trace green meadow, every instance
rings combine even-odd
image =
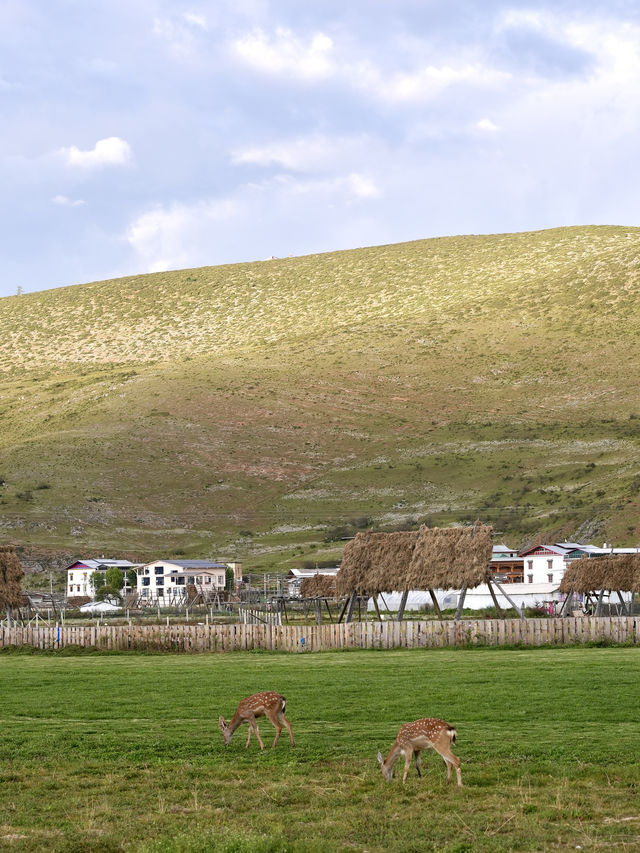
[[[296,258],[143,275],[0,299],[0,513],[4,538],[20,546],[26,558],[105,554],[146,560],[162,555],[242,560],[246,572],[282,571],[305,562],[336,560],[346,536],[363,526],[387,529],[484,519],[515,547],[538,535],[635,545],[640,535],[640,349],[640,228],[580,227],[529,233],[445,238]]]
[[[639,764],[640,657],[633,647],[541,650],[386,651],[290,655],[255,653],[201,656],[0,654],[0,849],[15,851],[278,851],[452,851],[635,850],[640,849]],[[404,787],[398,775],[388,784],[377,769],[376,752],[389,750],[400,724],[424,716],[438,716],[457,726],[464,789],[447,786],[444,762],[433,751],[423,754],[423,779],[413,769]],[[267,749],[261,754],[255,742],[245,751],[246,726],[225,749],[217,725],[218,715],[230,716],[240,698],[264,688],[284,693],[296,741],[292,749],[285,735],[271,752],[272,727],[262,719],[259,726]]]

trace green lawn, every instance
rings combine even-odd
[[[0,658],[0,850],[283,851],[379,851],[640,850],[639,764],[640,652],[629,648],[588,649],[352,652],[300,656],[258,653],[193,656],[90,655],[72,656],[1,654]],[[447,787],[444,763],[432,752],[424,755],[422,780],[413,771],[404,787],[398,777],[385,783],[374,758],[378,749],[388,750],[401,723],[424,716],[439,716],[456,725],[464,788]],[[263,688],[285,694],[297,744],[291,748],[284,732],[276,751],[245,750],[246,728],[241,729],[226,750],[216,724],[219,713],[228,718],[241,697]],[[270,746],[273,728],[263,720],[260,733]]]

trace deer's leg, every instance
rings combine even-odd
[[[277,744],[282,730],[282,726],[279,720],[279,715],[276,711],[270,710],[272,711],[266,711],[265,714],[276,730],[276,734],[271,748],[273,749]]]
[[[441,756],[445,762],[447,767],[447,783],[450,783],[451,777],[452,767],[455,767],[458,787],[462,787],[460,764],[460,759],[454,755],[449,746],[438,746],[436,750]]]
[[[410,766],[410,762],[413,755],[413,749],[408,749],[404,751],[405,761],[405,766],[403,776],[403,784],[405,783],[409,772]]]
[[[291,724],[287,719],[281,710],[277,715],[279,721],[284,724],[288,731],[289,735],[290,743],[293,747],[294,741]]]
[[[247,740],[246,747],[247,749],[249,746],[252,730],[255,735],[260,745],[260,749],[264,751],[264,744],[260,736],[255,716],[251,715],[247,720],[249,727],[249,732]]]
[[[416,750],[414,751],[416,762],[416,768],[418,777],[421,777],[421,750]]]

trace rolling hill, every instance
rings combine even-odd
[[[386,530],[418,523],[445,524],[482,518],[516,546],[539,534],[636,544],[640,536],[640,228],[578,227],[529,233],[443,238],[296,258],[143,275],[0,299],[0,538],[42,553],[216,556],[243,560],[248,571],[279,570],[340,555],[341,537],[370,524]]]

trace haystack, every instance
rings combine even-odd
[[[474,527],[446,528],[431,528],[421,526],[406,577],[406,588],[417,589],[449,589],[474,588],[490,579],[490,564],[492,553],[493,530],[490,526],[477,523]]]
[[[640,554],[622,554],[620,555],[611,555],[606,558],[607,563],[605,571],[605,588],[611,590],[626,592],[634,592],[640,590]]]
[[[377,533],[365,532],[359,533],[345,546],[340,570],[336,577],[336,588],[339,595],[348,595],[355,591],[360,595],[373,595],[407,589],[407,573],[418,537],[418,531],[405,531],[390,533]]]
[[[568,594],[572,593],[584,594],[603,589],[606,575],[606,557],[589,557],[585,556],[571,562],[565,571],[559,589],[561,593]]]
[[[336,593],[336,576],[316,574],[314,576],[305,578],[301,581],[300,590],[302,598],[322,598],[335,597]]]
[[[21,607],[22,595],[21,583],[24,576],[24,570],[13,545],[2,545],[0,548],[0,609],[5,610],[14,607]]]

